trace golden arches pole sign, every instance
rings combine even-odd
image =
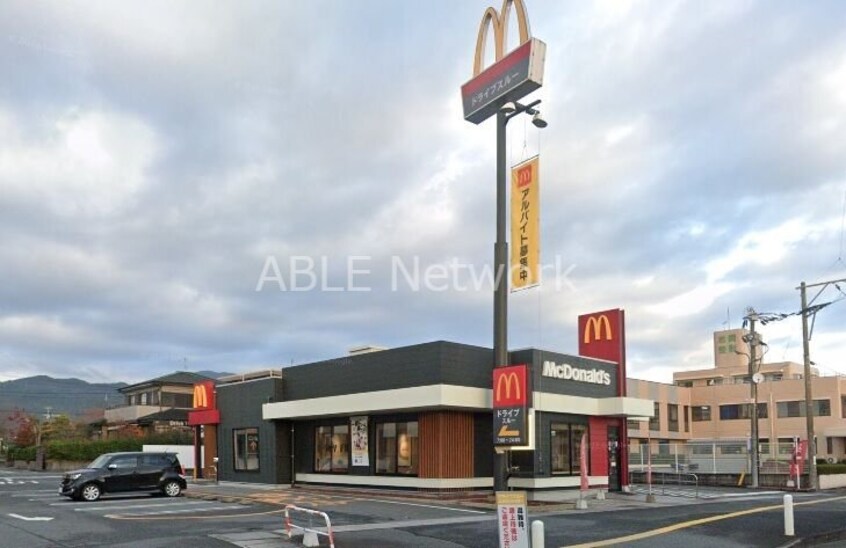
[[[546,46],[542,41],[531,37],[527,12],[523,0],[504,0],[500,12],[489,6],[485,11],[478,30],[473,67],[473,78],[461,87],[465,119],[477,124],[492,116],[505,102],[516,101],[542,86]],[[519,46],[506,54],[509,19],[513,8],[517,21],[519,36]],[[488,32],[492,27],[494,35],[494,63],[487,68],[483,68]]]

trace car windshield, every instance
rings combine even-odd
[[[102,455],[98,457],[88,465],[88,468],[105,468],[106,464],[109,459],[109,455],[105,454],[107,455]]]

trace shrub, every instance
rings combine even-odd
[[[36,456],[36,449],[34,445],[29,447],[10,447],[8,451],[8,459],[11,460],[30,461],[34,461]]]
[[[844,474],[846,474],[846,463],[839,464],[824,464],[818,465],[817,469],[819,475]]]

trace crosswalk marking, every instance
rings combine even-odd
[[[784,494],[780,491],[755,491],[728,493],[701,491],[678,489],[669,489],[653,486],[652,494],[672,497],[691,498],[705,499],[709,500],[727,498],[764,498]],[[636,487],[632,490],[639,494],[649,494],[648,488],[642,487]]]

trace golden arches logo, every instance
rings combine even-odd
[[[519,45],[531,40],[528,18],[523,0],[503,0],[503,4],[499,13],[492,7],[488,7],[484,13],[477,36],[473,76],[477,76],[483,71],[484,56],[487,39],[488,28],[492,26],[494,34],[495,61],[501,60],[504,56],[507,43],[508,24],[510,11],[513,4],[516,13],[520,38]]]
[[[205,408],[209,406],[209,400],[206,385],[200,384],[194,386],[193,393],[193,408]]]
[[[505,391],[505,399],[511,399],[511,388],[513,383],[515,390],[515,394],[514,398],[519,400],[522,399],[522,390],[518,376],[515,372],[512,372],[500,375],[497,381],[496,392],[496,401],[502,401],[502,390],[504,385]]]
[[[603,328],[604,326],[605,340],[608,341],[612,340],[613,334],[609,319],[604,313],[598,317],[594,316],[589,317],[586,322],[583,341],[585,344],[602,339]],[[592,333],[594,337],[590,337]]]

